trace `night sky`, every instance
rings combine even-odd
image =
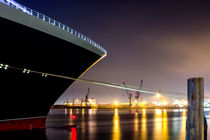
[[[89,37],[104,47],[109,54],[82,76],[82,78],[117,83],[121,84],[124,79],[128,85],[139,86],[140,80],[144,80],[143,88],[150,89],[159,90],[159,89],[186,93],[187,89],[187,79],[196,76],[201,76],[205,78],[205,95],[210,97],[210,7],[210,2],[204,1],[183,1],[181,2],[173,0],[153,0],[155,1],[141,0],[136,1],[128,0],[88,0],[23,0],[15,0],[19,3],[38,11],[63,23]],[[79,99],[85,96],[88,87],[90,87],[90,97],[95,97],[98,103],[110,103],[117,99],[123,102],[128,102],[127,96],[123,96],[124,90],[117,89],[78,82],[76,82],[58,99],[57,103],[61,103],[68,98],[72,99],[73,97]],[[150,99],[144,94],[145,100]]]

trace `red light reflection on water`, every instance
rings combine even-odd
[[[76,115],[72,115],[72,119],[76,119]]]
[[[71,140],[77,140],[77,137],[76,128],[72,127],[71,130],[72,131]]]

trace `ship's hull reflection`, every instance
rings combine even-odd
[[[21,131],[7,132],[1,132],[0,135],[0,139],[3,140],[47,140],[46,132],[45,129],[38,129],[36,130],[32,130],[34,131],[30,130]]]

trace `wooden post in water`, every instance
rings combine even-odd
[[[186,132],[186,140],[204,140],[204,104],[203,106],[204,100],[204,79],[202,78],[190,78],[192,79],[188,79],[188,92],[187,90],[188,98],[188,110],[187,115]]]

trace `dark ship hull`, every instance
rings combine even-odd
[[[2,16],[0,19],[0,39],[1,43],[0,50],[0,63],[2,64],[0,70],[0,131],[28,129],[41,128],[45,128],[45,120],[50,108],[60,96],[74,81],[57,77],[43,75],[45,73],[49,73],[77,78],[83,74],[86,70],[103,57],[102,55],[78,45],[73,42],[68,41],[48,33],[35,29],[23,24],[13,21]],[[36,73],[24,71],[15,68],[23,68],[40,72],[41,73]],[[14,68],[4,67],[7,65]]]

